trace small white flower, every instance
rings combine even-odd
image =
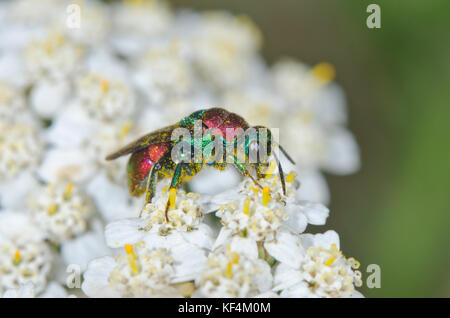
[[[114,27],[112,41],[112,45],[120,54],[128,57],[137,55],[145,49],[148,43],[163,38],[168,34],[173,21],[173,15],[166,2],[157,0],[159,1],[128,1],[124,3],[115,5],[113,19]]]
[[[192,45],[192,59],[200,74],[206,81],[216,85],[220,88],[237,87],[245,82],[248,77],[255,62],[255,54],[259,49],[261,42],[261,36],[259,30],[250,19],[244,16],[236,17],[230,14],[221,12],[215,12],[213,13],[207,13],[200,17],[197,22],[190,26],[192,35],[191,33],[187,39]]]
[[[103,233],[104,225],[99,219],[92,219],[89,223],[89,231],[86,231],[82,234],[70,240],[64,242],[61,246],[61,255],[64,265],[71,264],[79,264],[83,272],[86,268],[89,261],[98,257],[110,254],[111,250],[106,245]],[[64,267],[64,272],[66,275],[65,268]]]
[[[222,298],[237,297],[254,297],[269,291],[272,285],[272,277],[270,267],[267,262],[261,259],[254,258],[251,251],[242,249],[238,251],[235,250],[241,245],[237,244],[232,244],[227,247],[211,253],[208,258],[206,266],[202,274],[196,281],[197,291],[195,295],[202,297],[218,297]],[[253,249],[256,253],[256,243]]]
[[[261,125],[270,128],[280,128],[280,117],[284,117],[286,108],[285,101],[265,87],[256,86],[251,86],[241,91],[235,90],[228,91],[224,96],[223,103],[229,111],[237,113],[244,118],[251,125]]]
[[[42,298],[64,298],[68,297],[66,290],[58,283],[53,281],[48,283],[46,289],[38,295],[36,295],[35,288],[32,283],[28,283],[24,284],[17,288],[13,288],[9,289],[3,293],[3,298],[33,298],[37,297]]]
[[[146,231],[158,232],[161,235],[165,235],[174,230],[188,232],[196,229],[201,222],[204,214],[201,211],[201,207],[197,204],[201,199],[200,194],[191,193],[187,193],[183,190],[177,190],[174,205],[174,206],[169,209],[167,217],[169,221],[166,221],[165,212],[166,205],[170,196],[168,191],[163,190],[162,194],[155,197],[155,198],[152,202],[145,205],[140,216],[143,220],[141,224],[142,229]]]
[[[48,183],[57,182],[63,180],[76,183],[86,182],[95,173],[96,169],[95,165],[93,163],[93,158],[82,149],[75,148],[71,149],[59,148],[50,148],[45,154],[41,164],[36,172],[42,180]]]
[[[138,33],[147,36],[157,35],[167,30],[170,26],[173,18],[172,13],[166,2],[158,0],[156,1],[134,1],[132,0],[116,6],[115,17],[115,24],[118,30],[129,34]]]
[[[146,241],[149,247],[158,247],[171,248],[180,244],[190,244],[193,248],[210,249],[213,243],[212,232],[209,226],[202,222],[203,216],[203,210],[201,198],[199,194],[190,193],[180,190],[171,194],[166,190],[162,190],[153,198],[151,203],[146,204],[142,210],[139,218],[118,220],[107,225],[105,235],[108,246],[115,248],[120,247],[126,244],[133,244],[142,240]],[[173,201],[170,205],[166,221],[165,209],[170,196]]]
[[[74,42],[90,46],[101,45],[106,39],[111,28],[111,22],[108,16],[110,13],[107,7],[99,1],[72,1],[72,4],[76,4],[80,7],[81,13],[81,19],[79,27],[69,28],[65,25],[61,26],[66,32],[67,36],[71,38]],[[63,14],[63,22],[66,23],[67,16]]]
[[[78,91],[81,107],[85,108],[91,117],[92,116],[98,119],[111,121],[128,118],[132,115],[135,109],[135,105],[134,96],[131,88],[125,83],[119,80],[105,77],[99,74],[92,73],[83,77],[79,82],[78,87]]]
[[[0,122],[0,182],[13,178],[25,170],[34,168],[40,159],[42,151],[42,144],[39,132],[35,127],[25,124],[9,124],[5,122]]]
[[[32,283],[27,283],[17,288],[13,288],[6,290],[3,294],[3,298],[34,298],[35,294],[34,287]]]
[[[48,239],[55,243],[62,243],[78,236],[82,234],[88,230],[88,223],[94,212],[93,206],[89,199],[84,193],[80,192],[79,187],[70,183],[60,182],[55,184],[51,184],[37,188],[31,195],[29,202],[29,213],[32,218],[47,235]]]
[[[82,285],[82,289],[89,297],[179,297],[181,296],[177,289],[173,286],[173,281],[176,276],[176,271],[175,267],[177,260],[165,249],[150,249],[145,246],[144,242],[133,245],[125,245],[126,254],[117,255],[115,258],[109,257],[105,257],[91,261],[84,275],[84,281]]]
[[[191,90],[193,85],[192,80],[193,75],[187,60],[181,56],[180,47],[180,43],[176,40],[164,45],[159,45],[152,47],[140,58],[135,67],[137,71],[134,76],[134,81],[143,94],[147,97],[151,104],[164,104],[170,98],[186,96]]]
[[[36,81],[43,79],[46,79],[57,82],[63,80],[67,80],[70,76],[75,74],[80,64],[81,59],[83,55],[83,51],[81,47],[69,41],[64,35],[57,33],[50,33],[45,40],[31,42],[26,48],[25,55],[25,61],[27,69],[31,77]]]
[[[287,102],[291,110],[288,117],[281,126],[282,143],[302,168],[307,169],[317,169],[321,168],[336,174],[351,174],[359,168],[359,155],[358,148],[353,136],[343,127],[346,123],[347,118],[346,109],[346,101],[341,89],[331,82],[334,78],[335,72],[334,67],[327,63],[320,63],[312,68],[293,60],[285,60],[275,64],[272,70],[272,80],[274,88]]]
[[[45,288],[50,270],[52,258],[49,248],[45,242],[43,234],[31,221],[27,216],[18,212],[2,212],[0,215],[0,276],[2,277],[0,281],[0,294],[9,289],[14,288],[18,288],[27,283],[33,283],[36,293],[41,292]]]
[[[279,176],[274,174],[258,181],[264,190],[256,186],[252,180],[247,178],[242,182],[237,191],[233,190],[215,196],[212,201],[213,207],[218,206],[218,210],[217,214],[221,219],[224,228],[231,229],[233,233],[242,235],[253,239],[256,241],[264,241],[268,242],[276,238],[277,231],[286,228],[296,233],[300,233],[304,231],[308,223],[317,225],[324,224],[328,214],[328,209],[321,205],[297,200],[295,192],[299,184],[295,179],[295,174],[291,173],[286,177],[286,196],[283,195],[281,184]]]
[[[60,0],[19,0],[15,1],[11,1],[10,5],[9,5],[11,21],[36,27],[37,26],[48,25],[54,23],[59,18],[61,14],[65,13],[65,2]]]
[[[9,84],[5,82],[0,82],[0,121],[10,123],[14,121],[19,115],[27,110],[25,99],[22,92],[14,86]]]
[[[303,257],[300,264],[294,267],[282,262],[277,266],[274,276],[274,291],[281,291],[280,296],[285,297],[352,297],[355,292],[354,286],[361,284],[361,273],[355,269],[359,268],[359,263],[352,258],[346,259],[339,250],[339,238],[336,232],[328,230],[325,234],[307,234],[301,235],[301,244],[303,252]]]
[[[67,81],[58,81],[40,80],[33,87],[30,93],[30,106],[40,117],[45,118],[51,118],[64,108],[67,99],[69,95],[70,87]]]

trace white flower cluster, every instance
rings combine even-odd
[[[308,225],[324,225],[328,215],[328,188],[321,171],[342,174],[352,173],[359,168],[358,146],[346,126],[346,109],[344,93],[334,81],[335,70],[331,64],[323,63],[310,67],[296,60],[282,60],[269,67],[261,57],[262,34],[248,17],[222,12],[201,13],[185,10],[173,11],[165,1],[126,1],[109,4],[100,1],[38,0],[19,0],[0,2],[0,81],[0,295],[7,297],[65,297],[69,295],[97,297],[351,297],[359,295],[355,288],[361,281],[357,260],[345,258],[340,250],[339,239],[334,231],[313,235],[304,233]],[[260,188],[249,178],[242,178],[231,168],[221,172],[205,168],[188,184],[188,190],[168,191],[168,182],[160,181],[150,204],[129,196],[127,185],[126,156],[110,163],[104,160],[105,156],[144,134],[176,122],[193,111],[219,106],[239,114],[251,124],[280,129],[281,142],[296,162],[295,167],[282,157],[282,164],[288,172],[285,195],[275,165],[268,175],[258,181]],[[85,274],[81,290],[66,287],[66,267],[77,263]],[[70,14],[74,4],[81,9],[79,17]]]

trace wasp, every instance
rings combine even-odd
[[[206,165],[222,170],[229,164],[233,166],[245,177],[250,177],[258,187],[263,188],[252,175],[250,169],[254,170],[258,178],[262,178],[264,168],[268,166],[268,158],[273,154],[277,163],[284,196],[286,193],[284,174],[279,159],[272,150],[272,134],[270,130],[262,126],[251,126],[240,116],[221,108],[210,108],[197,111],[181,119],[178,123],[152,132],[138,139],[106,157],[106,160],[112,160],[125,155],[131,154],[127,166],[128,183],[130,195],[138,197],[146,192],[146,202],[150,203],[154,195],[156,183],[161,179],[170,178],[169,191],[174,191],[184,183],[194,176]],[[188,132],[188,138],[174,137],[174,133],[178,128]],[[212,147],[213,143],[233,151],[218,152],[216,147]],[[167,222],[170,203],[170,195],[165,210],[165,217]],[[293,163],[292,159],[281,146],[277,144],[282,153]],[[238,149],[242,149],[244,161],[239,158]],[[256,154],[253,161],[249,160],[252,154]],[[252,127],[252,133],[245,133]],[[175,149],[182,150],[175,155]],[[201,134],[197,133],[196,128],[200,129]]]

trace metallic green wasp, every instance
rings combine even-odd
[[[262,177],[263,171],[267,166],[269,157],[273,154],[277,162],[283,190],[285,195],[285,181],[282,168],[278,159],[272,151],[272,135],[269,129],[261,126],[250,127],[248,123],[240,116],[219,107],[197,111],[188,116],[181,119],[179,123],[157,130],[142,137],[114,153],[107,156],[105,160],[112,160],[124,155],[131,154],[127,168],[128,175],[129,191],[132,196],[139,196],[146,192],[146,201],[150,202],[154,195],[155,187],[158,180],[164,178],[171,178],[169,189],[170,193],[174,195],[175,189],[195,175],[206,165],[222,170],[230,164],[236,168],[242,175],[250,178],[261,188],[258,182],[252,175],[250,169],[254,170],[258,178]],[[189,131],[189,138],[173,138],[173,132],[179,128]],[[224,148],[231,147],[232,152],[222,151],[218,156],[216,147],[212,147],[212,143],[218,141]],[[200,122],[201,135],[196,137],[195,125]],[[166,221],[171,200],[170,198],[166,205]],[[280,149],[293,164],[293,161],[279,144]],[[244,160],[240,160],[238,149],[242,149]],[[174,156],[174,148],[184,149]],[[250,128],[254,128],[254,134],[245,133]],[[256,154],[253,161],[248,159]],[[196,153],[200,153],[200,157],[196,157]]]

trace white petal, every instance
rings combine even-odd
[[[320,203],[302,202],[302,210],[308,221],[308,223],[315,225],[324,225],[329,214],[329,209]]]
[[[230,245],[230,250],[239,254],[244,255],[251,259],[257,259],[258,257],[258,249],[257,245],[255,241],[249,238],[245,238],[236,236],[231,240]]]
[[[6,209],[19,209],[25,207],[27,194],[38,184],[37,180],[35,179],[30,171],[25,171],[10,181],[0,184],[0,198],[1,206]]]
[[[134,244],[142,240],[146,233],[143,231],[139,231],[139,227],[142,219],[136,218],[131,219],[124,219],[112,222],[107,225],[105,231],[105,235],[106,243],[109,247],[113,248],[117,248],[122,247],[126,244]]]
[[[150,249],[155,248],[163,248],[170,249],[177,246],[181,245],[186,244],[186,242],[180,232],[172,232],[172,233],[166,236],[162,236],[158,233],[146,233],[143,238],[143,242],[144,240],[146,244],[146,247]]]
[[[96,175],[87,185],[87,191],[93,198],[100,212],[106,221],[111,221],[123,218],[135,217],[139,215],[139,212],[133,204],[130,204],[130,200],[128,190],[110,181],[104,172]]]
[[[307,287],[306,283],[303,282],[292,286],[291,287],[284,290],[280,293],[280,297],[295,298],[313,298],[317,297],[315,295],[311,293],[310,289]]]
[[[38,113],[41,117],[50,118],[54,116],[59,110],[63,109],[66,103],[66,99],[69,92],[69,88],[68,84],[62,81],[60,82],[52,82],[40,81],[32,90],[30,96],[31,106],[37,114]]]
[[[303,250],[300,244],[300,237],[287,231],[281,231],[277,233],[276,242],[265,243],[264,246],[269,253],[273,257],[280,262],[284,263],[294,268],[298,267],[303,259]]]
[[[314,237],[314,246],[318,247],[322,247],[326,249],[331,249],[332,244],[335,244],[338,250],[340,250],[340,243],[339,236],[334,230],[330,230],[322,234],[315,234]]]
[[[111,257],[108,256],[93,260],[89,262],[87,271],[84,274],[84,280],[81,287],[82,291],[89,297],[119,297],[120,295],[113,290],[109,285],[108,280],[110,273],[115,266],[115,260]]]
[[[220,248],[224,246],[231,240],[232,234],[232,230],[224,227],[221,227],[221,229],[217,238],[216,239],[212,248],[212,250],[215,250]]]
[[[235,170],[236,169],[227,169],[223,171],[220,171],[216,169],[206,167],[189,182],[189,184],[193,192],[204,194],[209,194],[211,195],[219,193],[235,187],[239,184],[241,178]]]
[[[200,248],[211,249],[214,243],[213,231],[212,230],[207,224],[201,223],[196,230],[188,232],[182,232],[182,235],[186,241]]]
[[[276,264],[274,275],[274,286],[273,291],[279,291],[288,288],[291,286],[298,284],[302,281],[302,275],[300,271],[293,268],[283,263]]]
[[[341,87],[334,83],[331,83],[325,87],[321,90],[320,94],[317,94],[315,102],[316,108],[316,114],[321,122],[327,125],[341,125],[346,124],[347,119],[346,100],[345,95]]]
[[[202,273],[203,269],[206,264],[207,257],[205,251],[197,247],[190,244],[181,244],[183,245],[178,245],[171,248],[171,253],[174,259],[175,263],[174,267],[175,269],[175,276],[171,283],[177,283],[187,281],[194,280]]]
[[[80,265],[82,270],[85,270],[89,261],[95,258],[103,256],[110,254],[110,251],[107,246],[103,238],[98,233],[88,232],[72,240],[66,242],[62,245],[61,250],[61,254],[66,264],[76,264]]]
[[[65,289],[58,283],[54,282],[50,282],[47,286],[43,294],[40,295],[40,298],[65,298],[67,297],[67,293]]]
[[[256,261],[259,263],[258,269],[259,271],[253,278],[253,280],[257,287],[260,293],[268,292],[271,288],[272,287],[273,279],[271,272],[271,269],[267,262],[260,259]]]
[[[286,209],[290,216],[288,220],[285,224],[294,232],[297,233],[302,233],[306,228],[308,223],[308,219],[303,212],[302,206],[290,204]]]
[[[298,178],[300,182],[300,186],[296,192],[296,197],[300,200],[305,200],[315,202],[319,202],[325,204],[329,204],[330,197],[328,185],[326,180],[322,173],[319,171],[311,169],[303,169],[298,171]]]
[[[35,294],[34,287],[32,283],[28,283],[18,288],[14,288],[6,290],[6,292],[4,292],[2,297],[5,298],[34,298]]]
[[[75,182],[82,182],[87,180],[95,172],[95,166],[92,162],[87,154],[77,149],[61,149],[55,148],[47,151],[42,163],[37,172],[40,177],[46,182],[54,182],[58,180],[65,179]]]
[[[89,115],[78,105],[72,105],[64,110],[53,120],[52,124],[47,131],[47,140],[53,145],[63,148],[76,147],[81,145],[83,141],[88,139],[92,131],[92,125]]]
[[[356,172],[360,167],[359,149],[355,139],[351,133],[342,129],[335,129],[333,132],[329,141],[328,152],[324,164],[324,169],[332,173],[341,175],[350,174]]]
[[[238,193],[237,188],[233,188],[222,192],[212,197],[211,200],[209,207],[210,211],[214,211],[218,209],[222,205],[234,200],[239,200],[240,197]]]

